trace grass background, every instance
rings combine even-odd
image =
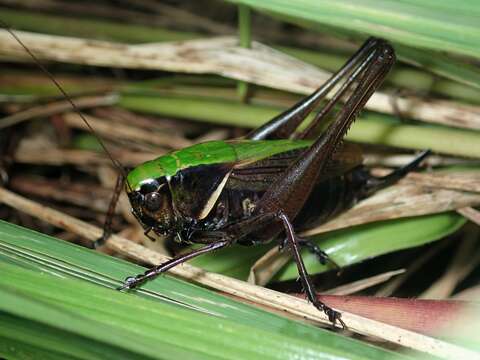
[[[0,329],[0,353],[8,358],[142,358],[309,358],[385,359],[411,357],[342,335],[278,316],[232,300],[213,292],[168,276],[162,277],[146,286],[144,291],[127,295],[111,290],[127,275],[141,271],[139,266],[87,250],[1,221],[0,226]],[[311,32],[359,42],[368,36],[380,36],[392,41],[402,60],[419,68],[404,67],[390,80],[393,86],[428,92],[460,102],[477,104],[480,84],[478,42],[480,33],[476,21],[480,8],[474,1],[457,4],[445,1],[298,1],[247,1],[229,1],[230,5],[217,2],[219,7],[241,5],[283,21],[301,26]],[[124,81],[113,84],[120,95],[119,106],[126,109],[165,116],[247,127],[258,126],[284,106],[251,99],[248,105],[237,101],[248,99],[249,85],[215,79],[206,76],[199,81],[182,76],[168,80],[167,89],[157,90],[158,81]],[[400,249],[413,247],[440,239],[456,231],[466,222],[458,214],[448,213],[370,225],[334,232],[320,239],[323,248],[345,266]],[[134,43],[181,40],[203,37],[203,33],[191,30],[182,31],[136,24],[124,25],[110,19],[72,18],[1,7],[0,16],[14,28],[45,33],[111,40]],[[431,147],[438,152],[455,156],[480,157],[478,131],[415,123],[401,123],[393,116],[365,113],[359,125],[349,135],[351,139],[377,145],[387,145],[413,149]],[[264,249],[260,248],[238,255],[239,248],[232,248],[216,256],[199,258],[195,263],[209,269],[242,278]],[[349,53],[349,48],[321,52],[281,43],[277,48],[330,70],[337,69]],[[3,93],[48,95],[45,85],[28,88],[19,83],[17,87],[0,85]],[[242,37],[247,47],[251,35],[248,8],[243,7]],[[278,276],[279,280],[295,279],[295,270],[290,263]],[[306,262],[313,273],[326,270],[306,254]],[[66,86],[69,91],[84,90],[85,83],[76,82]],[[393,127],[397,130],[385,140],[380,134]],[[208,96],[216,90],[223,96]]]

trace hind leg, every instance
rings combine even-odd
[[[345,64],[341,69],[334,74],[321,86],[317,90],[265,124],[254,130],[247,136],[247,139],[255,140],[276,139],[289,138],[310,113],[315,109],[320,102],[344,77],[348,77],[352,78],[352,73],[364,62],[366,57],[370,54],[373,48],[378,47],[381,40],[373,38],[369,38],[362,46]],[[302,134],[299,138],[305,138],[305,134],[309,133],[312,128],[317,128],[329,111],[348,87],[349,80],[347,80],[346,85],[343,86],[343,91],[339,91],[312,122],[307,131]]]

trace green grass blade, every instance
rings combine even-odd
[[[238,5],[238,18],[239,38],[240,46],[246,48],[251,48],[251,15],[250,8],[243,5]],[[239,81],[237,85],[237,91],[240,101],[245,102],[248,100],[248,93],[249,89],[248,87],[248,83],[243,81]]]
[[[181,41],[199,37],[199,34],[172,31],[154,27],[131,24],[127,25],[103,19],[98,20],[94,19],[78,18],[77,19],[70,17],[66,21],[65,17],[45,14],[41,14],[29,11],[24,11],[0,8],[0,17],[14,28],[29,31],[38,31],[50,34],[56,34],[64,36],[73,36],[89,38],[106,39],[132,43],[171,41]]]
[[[271,243],[266,245],[259,245],[249,248],[244,246],[236,245],[219,251],[214,255],[206,254],[203,256],[193,259],[190,263],[196,266],[207,270],[207,271],[219,273],[242,280],[247,280],[251,266],[273,246]]]
[[[347,135],[348,140],[372,144],[376,144],[421,150],[426,149],[441,153],[460,156],[480,158],[480,145],[478,132],[458,129],[435,125],[411,125],[405,124],[388,116],[366,112],[361,114],[360,118],[355,122]],[[217,124],[232,125],[248,128],[255,128],[277,115],[282,109],[274,106],[241,104],[237,102],[205,97],[199,98],[176,96],[157,96],[123,93],[118,104],[130,110],[176,117],[180,118],[212,122]]]
[[[163,276],[145,286],[143,291],[127,294],[112,290],[126,275],[141,272],[140,267],[1,221],[0,222],[0,337],[8,346],[0,346],[1,355],[24,358],[29,354],[35,357],[51,352],[51,359],[66,357],[79,359],[104,358],[131,358],[234,359],[242,358],[255,359],[303,358],[334,359],[388,359],[396,357],[394,353],[324,330],[283,318],[229,299],[210,291],[168,276]]]
[[[439,214],[372,223],[326,233],[313,237],[314,241],[336,262],[343,267],[352,265],[362,261],[399,250],[423,245],[442,238],[458,230],[467,221],[462,217],[454,213]],[[264,253],[277,244],[256,246],[251,252],[241,245],[220,251],[214,255],[207,254],[191,261],[193,265],[241,279],[247,279],[250,268]],[[314,255],[307,251],[302,251],[302,256],[308,269],[312,273],[320,273],[331,269],[330,265],[322,265]],[[280,281],[298,278],[298,271],[295,264],[292,260],[277,275],[275,279]]]
[[[67,36],[114,40],[121,42],[136,43],[186,40],[201,37],[201,34],[182,32],[128,24],[123,24],[102,20],[78,18],[78,19],[71,18],[67,21],[59,16],[34,13],[29,11],[23,11],[7,9],[0,9],[0,17],[7,20],[12,27],[18,29]],[[410,63],[414,63],[422,66],[434,73],[480,89],[480,74],[476,68],[463,62],[446,57],[437,51],[443,52],[444,48],[438,48],[434,55],[429,51],[421,51],[395,44],[396,49],[400,59]],[[312,60],[312,63],[324,68],[322,61],[322,56],[318,57],[319,52],[302,49],[281,47],[280,50],[290,53],[308,62]],[[302,24],[314,30],[331,31],[331,29],[319,29],[316,23],[309,22]],[[336,70],[343,62],[331,69]],[[298,22],[298,18],[293,18],[292,21]],[[356,34],[348,33],[349,37]],[[424,73],[418,76],[429,75]],[[383,37],[383,33],[377,35]]]
[[[478,89],[480,88],[480,74],[478,68],[467,63],[463,62],[447,57],[438,49],[434,52],[424,51],[412,48],[413,47],[396,46],[396,51],[398,52],[400,60],[427,69],[433,73],[469,86]],[[456,96],[452,94],[454,98]]]
[[[373,0],[326,0],[322,1],[312,0],[293,1],[281,0],[265,0],[260,2],[253,0],[228,0],[233,3],[247,5],[255,9],[274,13],[287,17],[325,25],[334,28],[344,29],[369,35],[379,36],[404,45],[420,48],[445,51],[469,56],[480,57],[480,50],[478,46],[478,40],[480,36],[480,29],[478,25],[478,14],[480,14],[480,4],[475,1],[463,2],[459,9],[456,2],[442,0],[437,2],[427,1],[414,2],[409,0],[385,0],[380,2]]]
[[[332,0],[322,1],[309,0],[298,2],[289,2],[282,0],[259,2],[248,0],[232,0],[232,2],[251,5],[254,9],[268,13],[283,20],[323,33],[350,38],[364,38],[368,35],[386,38],[393,42],[399,58],[408,63],[423,67],[433,73],[475,88],[480,89],[480,74],[477,68],[464,61],[446,57],[444,52],[480,57],[477,45],[479,33],[475,15],[480,12],[479,2],[466,3],[460,12],[455,3],[445,1],[433,2],[412,2],[408,0],[378,2],[371,0],[362,1],[348,0],[336,1]],[[477,28],[472,32],[467,32],[472,37],[464,37],[466,28]]]
[[[440,214],[394,220],[362,225],[348,229],[340,230],[325,234],[316,236],[314,241],[336,262],[341,266],[345,266],[357,263],[370,258],[399,250],[423,245],[442,238],[456,231],[466,222],[464,218],[454,213]],[[306,265],[313,274],[331,269],[319,263],[318,259],[305,250],[302,255]],[[297,270],[294,264],[288,264],[278,273],[276,279],[280,280],[295,279],[298,275]]]

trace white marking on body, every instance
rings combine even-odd
[[[199,220],[201,220],[205,218],[210,212],[214,206],[220,195],[222,191],[225,186],[228,179],[231,173],[231,171],[225,175],[225,176],[210,197],[202,210],[199,216]]]
[[[242,202],[242,208],[245,216],[250,216],[253,212],[255,208],[255,203],[249,198],[245,198]]]

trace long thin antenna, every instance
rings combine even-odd
[[[121,164],[116,160],[108,150],[106,146],[102,140],[97,134],[93,128],[82,114],[75,104],[72,99],[49,71],[45,67],[38,59],[27,47],[19,38],[13,31],[10,26],[0,19],[0,23],[5,30],[11,34],[14,39],[18,42],[31,57],[39,67],[47,76],[50,79],[71,105],[74,110],[79,116],[83,121],[91,132],[99,142],[101,146],[112,162],[114,166],[118,169],[123,177],[126,178],[127,175],[125,170]]]

